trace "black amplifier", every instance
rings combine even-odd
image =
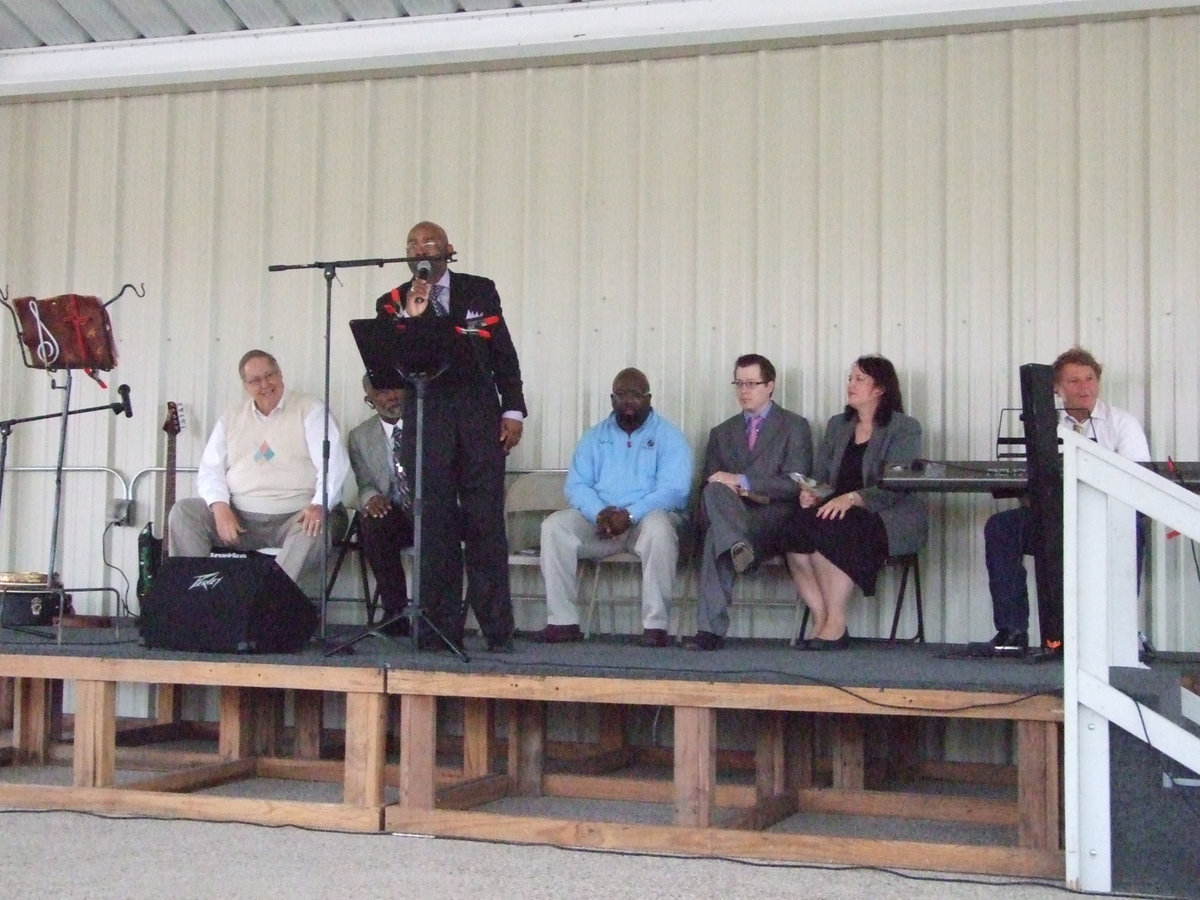
[[[61,594],[56,591],[33,591],[26,589],[7,589],[2,592],[2,606],[0,606],[0,627],[9,626],[30,626],[53,625],[59,612],[60,595],[63,599],[64,613],[71,616],[73,612],[70,594]]]

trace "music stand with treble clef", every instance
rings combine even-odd
[[[370,381],[376,389],[414,387],[416,396],[415,478],[413,488],[413,562],[411,599],[406,608],[374,626],[370,626],[344,643],[328,651],[327,655],[340,651],[371,635],[384,635],[384,629],[402,618],[409,618],[412,649],[418,649],[422,623],[465,663],[470,661],[464,650],[437,627],[424,611],[421,583],[422,548],[424,405],[427,385],[446,372],[450,365],[457,336],[453,322],[448,318],[429,315],[423,317],[390,319],[381,318],[353,320],[349,323]]]

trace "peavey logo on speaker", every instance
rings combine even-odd
[[[207,591],[216,588],[221,582],[223,578],[222,573],[217,571],[196,576],[187,590],[203,589]]]
[[[291,580],[271,557],[256,554],[240,558],[168,557],[152,583],[139,617],[139,630],[144,643],[149,647],[189,651],[231,653],[268,653],[295,652],[304,646],[315,631],[318,619],[316,607]]]

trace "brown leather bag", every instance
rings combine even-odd
[[[102,300],[93,296],[66,294],[47,299],[19,298],[15,301],[23,344],[29,351],[29,367],[45,369],[78,369],[111,370],[118,362],[110,319]]]

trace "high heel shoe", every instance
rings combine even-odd
[[[837,651],[850,649],[851,644],[851,640],[847,629],[840,638],[832,640],[819,638],[812,638],[807,641],[807,649],[817,651]]]

